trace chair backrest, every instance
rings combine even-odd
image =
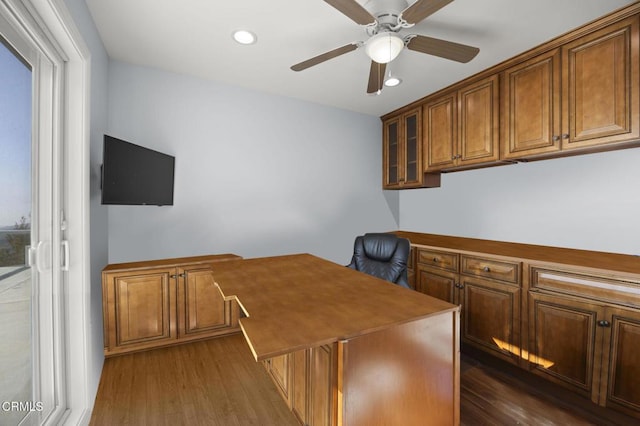
[[[368,233],[364,235],[356,237],[354,248],[354,253],[351,262],[348,267],[405,287],[409,288],[407,277],[407,262],[410,251],[410,241],[392,234],[384,233]]]

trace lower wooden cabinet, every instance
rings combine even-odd
[[[640,375],[640,366],[638,350],[640,346],[640,310],[608,308],[605,312],[605,319],[610,325],[610,333],[605,335],[605,349],[603,359],[603,365],[601,377],[600,404],[614,408],[636,417],[640,417]]]
[[[459,304],[457,287],[459,278],[457,273],[440,270],[423,266],[419,266],[417,270],[416,283],[416,290],[427,295],[455,304]]]
[[[534,374],[584,397],[596,404],[622,412],[627,415],[640,419],[640,293],[640,265],[636,256],[614,254],[414,233],[398,232],[399,236],[410,239],[414,252],[415,290],[460,306],[460,338],[464,348],[477,349],[525,369]]]
[[[529,349],[529,357],[530,371],[598,402],[598,385],[600,375],[604,329],[597,326],[597,322],[604,319],[604,309],[594,303],[589,303],[556,295],[542,294],[531,292],[529,296],[529,334],[530,338]]]
[[[277,356],[264,361],[265,368],[270,375],[278,390],[281,394],[288,406],[291,407],[291,390],[292,386],[291,381],[292,376],[291,373],[291,356],[287,354],[285,355]]]
[[[216,262],[240,258],[234,255],[212,255],[195,257],[131,263],[111,264],[104,268],[102,275],[104,334],[104,352],[106,356],[170,345],[192,340],[238,331],[239,309],[236,302],[224,301],[215,284],[212,265]]]
[[[337,349],[335,345],[325,345],[275,357],[264,362],[266,368],[287,404],[301,424],[311,426],[329,426],[337,424],[337,396],[333,394],[336,386],[335,379],[337,375]]]
[[[417,257],[416,290],[423,293],[450,303],[461,305],[461,327],[460,334],[462,342],[518,365],[520,361],[521,268],[519,262],[484,256],[461,255],[457,253],[429,248],[419,248]]]
[[[636,287],[638,283],[621,278],[617,279],[609,275],[588,275],[581,271],[532,266],[531,271],[531,288],[529,292],[529,368],[532,372],[589,398],[595,403],[615,409],[636,417],[640,418],[640,382],[636,379],[640,373],[640,359],[637,354],[640,347],[640,309],[625,305],[637,306],[640,302],[640,292]]]
[[[500,283],[492,281],[462,276],[459,286],[461,305],[461,341],[516,365],[520,364],[520,298],[521,290],[519,286]]]

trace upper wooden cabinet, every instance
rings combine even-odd
[[[446,172],[511,163],[640,146],[640,2],[637,2],[490,68],[384,116],[385,124],[385,189],[440,186],[412,181],[405,164],[403,111],[413,113],[422,107],[422,120],[415,120],[420,129],[415,132],[419,140],[422,131],[423,175],[416,179],[426,179]]]
[[[424,105],[424,135],[426,171],[431,172],[449,169],[462,168],[471,165],[496,161],[499,156],[498,146],[499,140],[499,98],[498,74],[470,84],[456,91],[437,97]]]
[[[523,157],[528,155],[560,151],[561,127],[561,119],[560,84],[561,74],[559,49],[552,51],[508,69],[503,73],[502,84],[503,119],[502,126],[501,156],[506,159]]]
[[[637,139],[639,135],[638,114],[638,96],[640,96],[638,80],[638,17],[632,17],[598,30],[508,69],[503,72],[502,99],[504,114],[503,118],[501,151],[503,159],[525,159],[532,156],[580,148],[598,146]]]
[[[563,130],[562,149],[570,149],[637,139],[639,135],[639,45],[638,16],[634,16],[587,35],[565,45],[562,49],[563,74],[562,83],[562,94]]]
[[[384,177],[383,188],[393,189],[419,187],[423,185],[422,146],[422,138],[421,107],[385,120],[383,124],[383,149]]]

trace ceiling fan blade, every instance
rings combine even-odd
[[[417,23],[441,9],[443,7],[452,2],[454,0],[418,0],[413,4],[402,12],[402,18],[411,24]]]
[[[323,62],[341,55],[352,51],[358,48],[358,43],[352,43],[347,45],[346,45],[322,54],[316,56],[307,60],[294,65],[290,67],[293,71],[301,71],[308,68]]]
[[[408,49],[463,63],[467,63],[477,55],[479,51],[478,48],[449,41],[419,35],[415,35],[408,43],[407,46]]]
[[[386,68],[386,64],[381,64],[371,60],[371,64],[367,92],[368,94],[375,93],[382,89],[383,85]]]
[[[329,4],[351,19],[355,22],[361,25],[366,25],[375,22],[376,18],[370,14],[367,10],[354,0],[325,0],[325,2]]]

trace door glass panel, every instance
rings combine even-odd
[[[398,125],[396,121],[388,125],[388,183],[393,184],[398,183],[398,151],[399,147],[398,140]]]
[[[0,189],[0,285],[0,401],[2,405],[0,413],[0,424],[9,426],[16,425],[32,410],[37,410],[33,402],[32,355],[32,271],[25,261],[25,250],[31,243],[32,175],[31,164],[31,120],[32,74],[30,69],[4,42],[0,36]]]
[[[415,114],[407,117],[405,122],[406,142],[406,163],[405,168],[408,182],[417,181],[418,166],[417,159],[418,161],[417,151],[418,147],[417,132],[417,117]]]

